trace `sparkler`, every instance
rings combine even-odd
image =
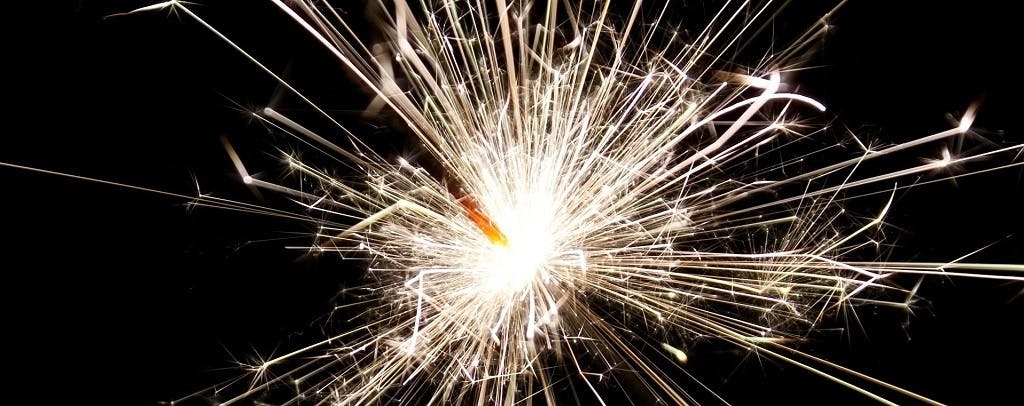
[[[876,148],[847,133],[858,154],[820,164],[818,155],[838,155],[839,144],[815,144],[824,131],[810,120],[826,107],[792,90],[781,80],[824,27],[817,27],[743,72],[725,62],[727,54],[771,18],[771,2],[726,4],[699,34],[681,43],[664,32],[665,5],[650,22],[643,20],[639,1],[620,21],[609,12],[610,2],[451,1],[415,4],[397,0],[374,9],[382,41],[374,44],[357,37],[348,20],[327,2],[270,0],[374,93],[370,110],[388,109],[396,114],[440,170],[430,171],[406,159],[381,156],[318,106],[179,1],[160,3],[135,12],[170,8],[202,24],[338,127],[336,134],[319,134],[270,107],[253,114],[274,131],[292,135],[359,172],[363,180],[346,182],[292,156],[283,157],[299,185],[283,185],[252,175],[229,143],[225,149],[246,184],[290,196],[301,209],[278,209],[203,196],[195,204],[293,218],[320,226],[311,245],[293,248],[369,259],[369,276],[360,299],[360,326],[252,367],[252,380],[233,381],[216,390],[224,405],[248,402],[276,388],[293,388],[286,403],[557,403],[563,386],[576,381],[603,404],[617,381],[638,377],[651,397],[670,404],[695,403],[692,392],[706,389],[669,378],[647,347],[678,364],[687,363],[687,340],[712,338],[799,367],[886,404],[885,393],[936,403],[929,399],[801,351],[794,345],[825,318],[846,307],[868,304],[908,308],[916,293],[916,276],[972,277],[1022,281],[1024,266],[1012,264],[864,261],[881,248],[874,235],[882,228],[894,194],[916,176],[986,160],[986,171],[1021,166],[1012,159],[1024,146],[991,147],[960,155],[947,149],[931,161],[901,160],[922,147],[966,140],[974,117],[973,107],[950,129],[903,143]],[[846,201],[874,195],[886,197],[871,218],[859,219],[845,211]],[[863,170],[880,161],[904,162],[898,170]]]

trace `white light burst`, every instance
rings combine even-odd
[[[669,404],[694,403],[700,383],[674,378],[658,355],[681,366],[693,340],[717,340],[805,369],[882,402],[885,395],[934,401],[801,351],[795,345],[826,318],[847,307],[867,304],[909,308],[920,276],[935,275],[1021,280],[1022,264],[973,264],[964,259],[941,263],[870,261],[886,252],[879,238],[893,195],[924,174],[943,180],[945,171],[983,161],[983,171],[1014,167],[1022,146],[976,148],[967,153],[945,152],[929,162],[905,157],[971,139],[972,109],[950,129],[898,144],[874,147],[849,133],[836,143],[820,125],[825,107],[783,81],[827,27],[823,23],[744,69],[728,57],[774,18],[773,2],[728,2],[702,27],[688,27],[695,35],[674,34],[664,18],[673,5],[642,9],[640,2],[620,16],[609,11],[610,1],[579,2],[498,0],[380,1],[369,14],[382,38],[374,43],[356,35],[350,17],[324,1],[271,1],[373,93],[367,113],[389,110],[415,135],[426,154],[416,162],[376,152],[268,68],[194,13],[185,2],[166,2],[139,10],[172,9],[200,22],[339,127],[335,134],[317,133],[270,107],[253,115],[275,131],[290,134],[354,169],[362,180],[341,180],[292,156],[285,157],[297,183],[287,186],[251,174],[228,143],[228,152],[247,184],[285,194],[302,206],[281,210],[204,197],[196,203],[314,221],[321,229],[307,250],[369,259],[370,268],[360,301],[341,305],[360,309],[357,327],[253,367],[254,381],[238,381],[216,390],[223,404],[246,403],[276,389],[289,392],[287,403],[557,403],[570,383],[605,403],[624,375],[638,377],[648,395]],[[877,204],[867,217],[846,211],[850,199],[872,196]]]

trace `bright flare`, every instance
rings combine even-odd
[[[635,381],[665,404],[687,404],[706,386],[650,361],[652,348],[681,364],[700,356],[687,349],[688,340],[715,339],[804,369],[884,403],[879,391],[927,402],[936,402],[793,348],[826,317],[861,303],[909,310],[917,291],[902,276],[977,277],[1021,281],[1024,265],[1010,264],[870,261],[885,253],[880,233],[894,193],[923,176],[977,162],[987,165],[982,171],[1020,166],[1013,158],[1022,145],[997,148],[983,143],[968,154],[943,153],[941,162],[904,159],[922,147],[968,142],[973,106],[956,127],[900,144],[876,147],[849,133],[836,143],[804,116],[818,116],[825,106],[793,91],[782,78],[827,26],[814,27],[787,47],[769,50],[756,66],[741,68],[726,59],[751,33],[770,32],[771,2],[729,2],[703,26],[684,37],[661,20],[670,7],[643,11],[638,3],[627,15],[611,17],[608,1],[497,1],[388,2],[370,12],[382,38],[372,43],[354,35],[346,16],[325,2],[271,0],[375,95],[367,113],[389,109],[416,135],[427,156],[445,171],[441,177],[402,159],[396,164],[372,151],[338,121],[187,8],[183,2],[162,3],[202,23],[338,128],[337,134],[318,135],[270,107],[253,115],[272,130],[294,136],[363,175],[359,181],[344,181],[289,156],[288,167],[299,179],[294,187],[275,184],[247,171],[231,148],[229,154],[247,184],[285,194],[301,205],[300,213],[202,196],[196,203],[308,221],[320,227],[315,243],[295,248],[368,257],[372,263],[363,293],[341,307],[360,306],[363,310],[352,329],[255,366],[254,377],[274,376],[247,388],[235,381],[216,388],[226,404],[252,401],[273,387],[294,391],[294,400],[343,404],[430,403],[516,404],[536,398],[551,404],[563,398],[567,381],[601,401],[623,378]],[[846,210],[850,199],[878,197],[874,214],[860,217]],[[861,171],[879,161],[898,169]],[[462,187],[454,197],[443,176]],[[860,148],[848,156],[841,144]]]

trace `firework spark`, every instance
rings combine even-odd
[[[506,1],[382,2],[371,14],[383,39],[373,44],[357,36],[347,17],[326,2],[270,0],[373,92],[369,112],[389,109],[415,135],[435,171],[406,159],[381,156],[309,99],[178,0],[146,7],[136,12],[170,9],[196,20],[337,126],[337,134],[319,134],[270,107],[253,114],[272,130],[291,135],[359,172],[361,181],[344,181],[291,155],[283,157],[296,182],[286,186],[251,174],[228,142],[227,152],[245,183],[292,197],[299,208],[272,208],[203,196],[195,204],[312,221],[320,228],[310,245],[293,248],[368,259],[371,265],[360,298],[360,326],[253,366],[252,377],[216,388],[223,405],[246,402],[273,390],[292,390],[286,403],[557,403],[567,382],[579,382],[603,404],[619,380],[638,379],[653,398],[672,404],[696,403],[692,392],[707,389],[670,378],[648,348],[679,365],[688,362],[687,342],[713,338],[804,369],[886,404],[883,393],[937,402],[798,350],[795,345],[829,315],[862,303],[907,309],[916,294],[917,276],[940,275],[1021,281],[1022,264],[973,264],[963,258],[943,263],[866,261],[884,254],[878,237],[894,194],[916,176],[982,161],[986,171],[1021,166],[1012,159],[1024,146],[990,147],[921,162],[904,158],[926,146],[965,141],[975,114],[972,106],[953,128],[900,144],[872,147],[848,133],[842,143],[820,143],[826,131],[814,121],[826,107],[782,82],[826,27],[816,27],[742,71],[727,56],[772,19],[772,2],[725,4],[697,35],[675,38],[666,23],[667,5],[647,20],[639,2],[623,16],[612,15],[609,2]],[[844,210],[848,200],[883,196],[874,214],[863,219]],[[856,145],[858,153],[827,162],[819,156],[842,156],[841,144]],[[897,170],[866,170],[879,161],[903,163]]]

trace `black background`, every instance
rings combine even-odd
[[[148,193],[0,167],[2,197],[3,319],[11,394],[26,394],[45,403],[149,404],[182,396],[230,374],[231,358],[279,352],[312,339],[339,286],[359,275],[354,267],[330,260],[302,261],[280,241],[257,242],[311,230],[304,224],[212,210],[188,210],[183,201]],[[280,99],[275,83],[191,19],[157,12],[105,20],[102,16],[146,5],[142,2],[79,1],[49,10],[20,13],[25,28],[7,27],[8,102],[0,161],[190,194],[197,181],[203,192],[251,201],[220,146],[219,136],[228,136],[255,159],[273,151],[239,108],[256,108]],[[961,3],[911,2],[894,9],[882,1],[851,2],[830,20],[834,28],[820,52],[823,68],[802,78],[803,92],[824,101],[843,123],[879,139],[899,140],[947,129],[946,112],[958,116],[971,101],[985,98],[976,126],[996,142],[1021,142],[1010,59],[1018,45],[1010,6],[984,0]],[[903,326],[903,315],[865,308],[860,315],[869,336],[856,332],[802,346],[858,370],[942,401],[960,404],[1019,403],[1024,351],[1018,331],[1024,315],[1020,284],[935,279],[920,290],[929,301]],[[998,240],[976,260],[1022,263],[1021,238],[1004,238],[1023,231],[1024,183],[1019,169],[922,187],[900,197],[889,221],[901,228],[898,253],[911,260],[948,260]],[[330,58],[270,5],[259,2],[212,1],[195,9],[279,72],[299,72],[288,78],[340,117],[351,117],[366,101]],[[799,370],[726,354],[692,355],[695,371],[726,398],[740,404],[868,404],[867,400]],[[382,141],[402,146],[401,138]]]

